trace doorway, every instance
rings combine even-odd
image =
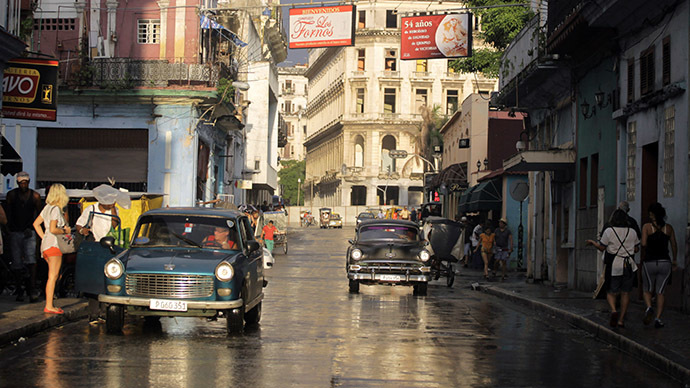
[[[653,142],[642,147],[642,169],[640,182],[645,182],[641,187],[641,205],[640,226],[650,221],[647,210],[652,203],[657,202],[658,182],[658,142]]]

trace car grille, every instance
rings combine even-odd
[[[179,298],[197,298],[208,297],[212,295],[214,290],[214,279],[212,276],[192,275],[150,274],[126,274],[126,293],[131,296],[146,297]]]
[[[384,274],[390,273],[391,274],[395,274],[404,273],[408,271],[411,274],[417,274],[421,273],[420,268],[421,267],[420,263],[411,262],[405,263],[401,262],[379,263],[375,263],[369,262],[367,263],[361,263],[361,268],[360,272],[374,271],[375,273]]]

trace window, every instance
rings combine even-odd
[[[76,18],[44,18],[42,19],[33,19],[33,30],[48,30],[65,31],[69,30],[72,31],[76,29]]]
[[[356,113],[364,113],[364,88],[358,88],[356,91]]]
[[[594,154],[591,156],[590,185],[590,206],[598,206],[598,172],[599,168],[598,166],[599,158],[598,154]]]
[[[384,113],[395,113],[396,111],[396,90],[393,88],[385,88],[384,91]]]
[[[447,72],[450,73],[455,73],[456,71],[452,66],[453,60],[447,60]]]
[[[358,11],[358,29],[362,29],[366,28],[366,11],[365,11],[362,10]]]
[[[419,72],[427,72],[427,60],[423,59],[421,60],[417,60],[416,63],[416,71]]]
[[[653,46],[641,53],[640,60],[640,83],[641,95],[645,95],[650,93],[654,91],[654,48]]]
[[[386,10],[386,28],[397,28],[397,11],[393,10]]]
[[[634,101],[634,84],[635,86],[634,79],[634,58],[628,58],[627,81],[627,103]]]
[[[671,70],[671,54],[670,37],[665,37],[662,44],[662,84],[665,86],[670,84],[671,76],[670,72]]]
[[[358,55],[357,64],[357,70],[360,71],[365,71],[365,49],[358,49],[357,51]]]
[[[428,97],[428,93],[427,89],[416,89],[415,96],[415,112],[417,113],[421,113],[421,110],[422,106],[426,106],[427,105]]]
[[[447,90],[447,94],[446,105],[447,103],[446,115],[450,115],[454,114],[457,110],[458,106],[458,90]]]
[[[305,126],[307,125],[303,126],[303,134],[306,135],[307,131],[307,126]]]
[[[358,135],[355,140],[355,144],[354,155],[355,153],[354,166],[357,167],[363,167],[364,145],[364,138],[360,135]]]
[[[283,92],[289,94],[293,92],[292,81],[290,80],[286,80],[284,85],[284,89]]]
[[[674,194],[674,172],[675,142],[675,106],[671,105],[665,109],[665,126],[664,154],[663,191],[664,197],[672,197]]]
[[[290,156],[294,158],[295,151],[294,150],[294,145],[291,145],[290,148]]]
[[[585,208],[587,204],[587,175],[588,161],[586,157],[580,159],[579,174],[579,208]]]
[[[294,128],[292,123],[287,123],[287,136],[292,137],[294,134]]]
[[[291,113],[292,111],[292,107],[291,102],[290,100],[286,100],[284,104],[284,109],[285,113]]]
[[[388,49],[386,50],[385,63],[385,70],[388,71],[396,71],[397,69],[397,51],[394,49]]]
[[[635,176],[636,154],[637,143],[636,138],[636,122],[628,122],[627,141],[627,164],[626,187],[626,197],[627,201],[635,201]]]
[[[160,19],[138,19],[138,44],[158,44],[160,41]]]

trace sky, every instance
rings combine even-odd
[[[282,67],[287,66],[293,66],[296,64],[303,64],[307,63],[308,59],[308,49],[292,49],[288,48],[288,55],[286,60],[278,65]],[[289,43],[289,7],[283,7],[283,19],[282,21],[285,32],[288,38],[288,45]],[[281,0],[281,4],[301,3],[305,3],[305,0]]]

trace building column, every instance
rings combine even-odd
[[[341,189],[341,206],[349,206],[351,205],[352,185],[348,184],[342,184]]]
[[[399,188],[399,195],[398,202],[400,206],[407,206],[409,203],[409,196],[408,185],[400,185]]]
[[[369,184],[371,185],[367,185],[366,204],[368,206],[378,206],[377,197],[377,188],[375,184]]]

